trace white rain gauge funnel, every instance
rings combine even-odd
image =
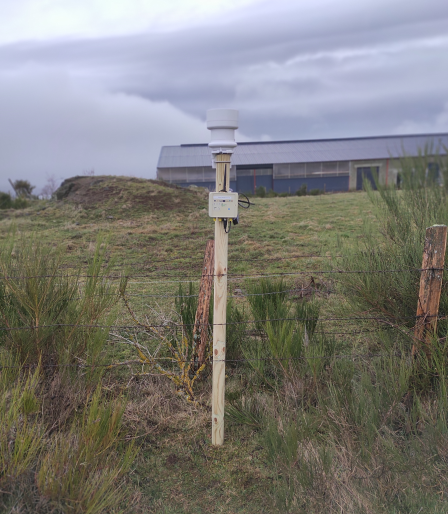
[[[238,110],[232,109],[209,109],[207,112],[207,127],[211,132],[211,140],[209,144],[213,154],[220,153],[232,153],[237,144],[235,140],[235,131],[238,127]]]

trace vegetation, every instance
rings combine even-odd
[[[262,198],[266,197],[266,188],[263,186],[258,186],[257,188],[256,186],[255,194],[257,197]]]
[[[296,195],[299,196],[306,196],[307,194],[307,184],[305,183],[303,184],[302,184],[300,188],[296,191]]]
[[[117,314],[114,306],[118,299],[118,289],[106,279],[110,269],[104,262],[104,246],[100,237],[97,241],[96,250],[88,263],[87,274],[83,283],[80,268],[74,272],[63,272],[64,257],[61,248],[49,248],[39,243],[35,237],[23,238],[10,233],[0,252],[0,366],[0,449],[0,509],[4,512],[114,512],[126,494],[123,477],[130,467],[135,452],[131,444],[121,450],[122,418],[126,402],[122,397],[108,398],[102,387],[104,350],[108,337],[107,327],[113,323]]]
[[[0,209],[23,209],[27,207],[29,203],[27,201],[24,197],[19,197],[12,199],[9,193],[0,192]]]
[[[366,219],[364,225],[365,236],[356,245],[349,248],[341,244],[340,249],[347,270],[361,270],[373,273],[355,274],[345,274],[340,280],[346,298],[356,314],[369,312],[373,316],[378,315],[394,324],[409,328],[413,328],[417,301],[416,292],[419,288],[420,272],[426,228],[436,224],[446,224],[448,220],[448,170],[446,161],[440,158],[436,159],[443,181],[441,187],[437,178],[428,171],[433,163],[433,157],[429,157],[428,150],[418,158],[402,158],[401,190],[376,184],[378,192],[373,191],[367,180],[367,194],[373,209],[375,226],[372,219]],[[445,272],[443,283],[444,290],[441,297],[440,312],[448,312],[447,277]],[[448,326],[443,319],[438,326],[438,337],[444,337]],[[394,273],[374,273],[381,270],[398,270]]]
[[[197,305],[197,295],[193,295],[192,283],[190,281],[188,294],[184,294],[183,288],[179,284],[179,294],[175,302],[178,309],[181,325],[179,331],[179,325],[162,314],[159,315],[159,324],[154,326],[150,324],[139,321],[129,304],[129,300],[125,293],[125,285],[121,289],[121,295],[124,303],[136,326],[141,328],[149,338],[149,344],[143,345],[132,338],[128,339],[124,338],[125,343],[133,345],[137,351],[138,356],[142,364],[149,366],[149,373],[156,371],[173,382],[178,394],[190,402],[195,402],[195,396],[193,388],[194,384],[206,367],[206,362],[197,362],[197,340],[193,330]],[[205,360],[209,360],[211,353],[211,343],[205,351]],[[144,373],[139,372],[138,376],[142,376]]]
[[[111,261],[103,269],[105,247],[100,237],[97,241],[95,250],[82,276],[80,268],[69,273],[61,273],[61,267],[64,261],[64,255],[61,248],[49,249],[38,242],[35,237],[25,239],[11,236],[0,250],[0,324],[5,327],[29,326],[31,330],[16,330],[4,331],[0,336],[2,345],[20,365],[38,364],[67,365],[75,362],[90,365],[101,364],[108,333],[102,328],[95,328],[100,321],[109,327],[117,313],[112,309],[118,298],[118,287],[103,278],[111,271]]]
[[[211,365],[199,370],[194,361],[195,339],[192,331],[205,242],[213,236],[213,225],[206,216],[206,194],[201,190],[185,190],[146,180],[83,176],[67,181],[59,191],[60,200],[41,201],[22,211],[0,213],[1,327],[28,326],[33,330],[0,332],[1,365],[19,365],[19,369],[3,367],[0,373],[2,396],[0,425],[2,510],[6,512],[202,512],[377,513],[446,512],[448,430],[446,327],[441,322],[430,363],[424,355],[410,356],[412,322],[402,318],[415,315],[419,275],[410,269],[420,267],[425,227],[446,220],[446,191],[426,175],[425,163],[405,161],[401,192],[381,187],[376,191],[312,196],[258,197],[251,208],[240,213],[240,223],[230,234],[226,383],[226,442],[220,449],[210,445]],[[380,271],[400,268],[407,272],[325,275],[325,269]],[[77,329],[59,326],[50,331],[47,324],[76,325]],[[380,317],[390,323],[379,325],[367,317]],[[94,364],[122,363],[120,366],[94,368]],[[107,245],[97,232],[110,231]],[[13,223],[18,235],[13,239],[7,233]],[[445,288],[440,309],[446,309]],[[20,282],[19,275],[34,277]],[[400,331],[388,327],[400,323]]]
[[[27,180],[22,180],[18,179],[11,183],[18,198],[32,199],[32,193],[36,186],[32,186],[30,182]]]

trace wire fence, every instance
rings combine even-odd
[[[340,258],[342,255],[335,255],[303,254],[293,254],[288,256],[267,258],[263,256],[247,258],[249,257],[240,258],[235,257],[230,254],[228,258],[229,262],[233,263],[244,262],[246,263],[251,262],[261,262],[284,261],[305,258]],[[137,266],[142,269],[158,264],[166,264],[168,259],[169,262],[176,262],[195,263],[199,265],[203,263],[202,259],[199,260],[195,257],[172,257],[168,255],[163,259],[152,259],[142,263],[129,263],[113,264],[112,267],[125,267],[134,268]],[[79,269],[80,265],[64,265],[64,269]],[[107,264],[103,267],[110,267]]]
[[[302,275],[308,275],[312,279],[309,285],[271,291],[252,293],[247,293],[240,289],[233,292],[232,298],[248,298],[252,297],[291,294],[330,294],[335,290],[330,287],[314,287],[312,275],[363,274],[375,274],[412,272],[437,271],[444,271],[448,268],[403,268],[401,269],[377,270],[323,270],[301,271],[278,273],[250,274],[231,275],[230,280],[245,278],[255,278],[264,279],[276,277],[288,277]],[[397,321],[418,319],[418,316],[401,317],[400,319],[390,316],[388,320],[378,316],[348,316],[350,317],[281,318],[235,321],[215,325],[257,324],[261,323],[287,321],[315,322],[356,321],[368,320],[380,323],[390,324],[390,319]],[[93,275],[47,274],[49,275],[0,276],[0,280],[28,280],[46,278],[99,278],[108,280],[150,277],[152,275],[123,275],[97,274]],[[65,327],[111,329],[109,325],[91,324],[87,325],[54,323],[48,325],[11,327],[5,326],[0,327],[0,331],[32,330],[48,328]],[[198,298],[200,294],[182,294],[126,293],[126,297],[158,298],[177,299]],[[163,283],[168,284],[174,282],[179,285],[183,283],[189,283],[193,282],[192,278],[187,279],[183,276],[184,280],[166,280],[143,282],[145,284]],[[116,325],[112,328],[127,330],[136,329],[135,325]],[[195,277],[194,281],[199,281],[206,277],[222,277],[227,275],[203,274],[201,279]],[[120,296],[117,292],[109,293],[103,292],[99,294],[95,294],[90,297],[107,296],[113,295]],[[169,326],[191,326],[199,324],[176,324],[170,321]],[[152,328],[166,328],[168,324],[164,323],[159,325],[151,325]],[[69,299],[73,301],[80,300],[87,297],[80,296]],[[438,315],[436,319],[444,319],[447,317]],[[142,282],[134,282],[133,284],[142,284]],[[297,256],[284,258],[291,259]]]
[[[231,280],[245,278],[267,278],[288,276],[311,275],[330,275],[353,274],[380,274],[414,272],[422,272],[427,271],[431,272],[440,271],[448,271],[448,268],[437,268],[433,267],[429,268],[412,268],[408,268],[385,270],[344,270],[340,269],[326,270],[315,270],[287,272],[250,274],[234,274],[229,277],[228,274],[203,274],[202,277],[219,277],[217,278],[227,277]],[[15,276],[0,276],[0,280],[24,280],[42,278],[99,278],[103,279],[116,280],[140,278],[151,278],[153,274],[136,274],[106,275],[100,274],[86,275],[74,274],[70,275],[64,274],[58,275],[51,274],[47,275]],[[196,276],[192,278],[185,277],[185,273],[177,277],[181,280],[175,282],[187,282],[200,281],[201,279]],[[161,276],[157,278],[168,278],[173,279],[177,276],[169,275]],[[151,281],[150,284],[156,281]]]
[[[92,369],[112,369],[117,367],[128,366],[135,364],[142,365],[151,365],[152,362],[170,362],[176,364],[185,364],[192,363],[193,359],[184,360],[171,357],[152,357],[150,362],[140,359],[132,359],[121,362],[97,364],[91,363],[48,364],[44,363],[36,363],[17,365],[0,365],[0,371],[4,369],[25,369],[48,368],[61,368]],[[239,363],[262,362],[303,362],[316,360],[347,359],[355,360],[360,359],[389,358],[397,357],[397,358],[409,357],[400,352],[392,352],[390,353],[365,353],[343,354],[321,355],[309,355],[297,357],[260,358],[220,359],[216,359],[214,362],[221,362],[232,364]],[[209,360],[204,363],[212,365],[213,361]]]
[[[181,329],[204,326],[208,327],[219,326],[257,325],[271,323],[290,322],[303,323],[339,323],[349,324],[364,321],[375,322],[378,327],[339,331],[319,329],[318,333],[325,335],[353,335],[373,333],[382,330],[410,330],[409,324],[427,316],[417,316],[383,317],[375,315],[364,316],[286,317],[230,321],[223,323],[176,323],[172,321],[155,324],[144,324],[137,321],[131,325],[122,325],[63,323],[15,326],[0,326],[0,333],[20,331],[38,331],[68,327],[78,329],[99,329],[113,331],[147,332],[156,329]],[[172,280],[162,280],[162,275],[158,276],[159,280],[141,282],[135,281],[131,284],[144,284],[149,285],[158,283],[169,284],[174,283],[179,284],[199,281],[206,277],[225,277],[230,280],[253,279],[265,279],[281,277],[307,276],[312,277],[318,275],[333,277],[342,274],[365,274],[414,273],[446,271],[448,268],[404,268],[384,270],[345,270],[341,269],[280,272],[276,273],[238,274],[230,276],[214,274],[203,274],[201,278],[188,278],[180,274],[177,281],[173,275],[165,275]],[[87,279],[93,278],[105,280],[151,278],[154,274],[83,274],[79,272],[75,274],[64,274],[0,276],[0,281],[66,278]],[[240,363],[258,361],[302,361],[312,359],[349,359],[389,357],[393,354],[357,353],[333,355],[311,355],[282,359],[267,358],[257,359],[221,359],[227,363]],[[263,292],[248,293],[240,289],[235,291],[231,297],[236,298],[247,298],[259,296],[330,293],[335,290],[331,287],[316,287],[311,280],[310,285]],[[116,367],[149,364],[141,359],[133,359],[120,362],[101,364],[76,363],[64,364],[38,364],[43,367],[106,368],[111,369]],[[198,298],[199,294],[126,293],[126,297],[136,297],[178,299]],[[266,261],[291,260],[297,258],[324,258],[328,256],[308,254],[279,258],[267,259],[263,257],[252,259],[235,259],[235,262],[254,261],[259,260]],[[191,362],[191,359],[183,361],[172,357],[151,357],[152,362]],[[0,369],[36,367],[38,363],[19,366],[0,366]],[[252,330],[245,333],[258,337],[267,337],[261,330]],[[447,319],[446,315],[439,314],[430,318],[437,320]],[[119,295],[115,293],[104,293],[91,296]],[[87,297],[79,296],[70,300],[80,300]],[[181,258],[171,260],[187,260]]]
[[[330,288],[303,286],[290,289],[286,289],[272,292],[252,293],[245,293],[240,290],[232,295],[227,296],[231,298],[244,298],[258,296],[268,296],[278,294],[282,294],[293,293],[298,294],[311,293],[330,294],[335,290]],[[200,294],[188,294],[184,295],[174,294],[161,294],[139,293],[126,293],[126,297],[137,297],[160,298],[170,298],[174,299],[193,298],[198,298]],[[104,293],[100,294],[94,294],[89,296],[89,298],[93,297],[114,296],[119,296],[119,293]],[[71,299],[68,301],[78,301],[87,297],[79,296]],[[12,297],[11,293],[4,296]]]
[[[61,327],[92,328],[109,329],[122,329],[126,330],[135,329],[140,325],[140,330],[147,330],[152,328],[185,327],[191,327],[200,325],[209,326],[225,326],[269,323],[285,321],[299,321],[303,323],[310,322],[347,321],[361,321],[363,320],[376,321],[380,323],[391,323],[389,320],[376,316],[323,317],[316,316],[307,318],[301,317],[294,317],[274,318],[251,320],[232,321],[224,323],[210,323],[206,322],[200,323],[176,323],[172,321],[160,324],[134,325],[112,325],[90,324],[67,324],[63,323],[45,324],[33,326],[7,327],[0,327],[1,331],[30,330],[34,330]],[[412,316],[402,316],[395,319],[396,321],[426,319],[428,318],[440,320],[447,318],[447,315],[439,315],[435,316],[418,315]]]

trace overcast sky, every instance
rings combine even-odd
[[[60,180],[94,170],[95,174],[124,174],[154,179],[160,146],[209,141],[204,118],[207,108],[228,107],[240,109],[240,140],[286,140],[394,134],[448,132],[448,2],[441,0],[171,0],[167,3],[151,0],[0,0],[0,190],[9,190],[7,179],[30,179],[38,193],[50,175]]]

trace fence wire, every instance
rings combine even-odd
[[[288,272],[283,272],[264,274],[236,274],[232,275],[224,274],[205,274],[201,277],[228,277],[228,279],[255,278],[266,278],[288,276],[311,275],[330,275],[353,274],[380,274],[412,272],[437,271],[447,271],[448,268],[405,268],[403,269],[379,270],[343,270],[339,269],[333,270],[315,270]],[[90,275],[81,275],[77,274],[67,275],[66,274],[58,275],[48,275],[14,276],[0,276],[0,280],[20,280],[42,278],[96,278],[113,280],[117,280],[139,278],[150,278],[152,274],[134,275],[128,275],[124,274],[118,275],[104,275],[100,274]],[[180,275],[181,280],[175,282],[189,282],[200,281],[202,278],[195,277],[190,279],[184,275]],[[148,281],[143,283],[173,282],[173,280],[170,281],[159,280],[155,281]],[[172,275],[158,276],[158,278],[166,278],[175,279],[176,277]]]
[[[101,364],[75,363],[67,364],[52,364],[38,363],[18,365],[0,365],[0,371],[4,369],[24,369],[47,368],[64,368],[95,369],[100,368],[111,369],[116,367],[129,366],[133,364],[151,366],[152,361],[156,362],[187,363],[193,363],[195,359],[183,360],[179,360],[172,357],[151,357],[151,362],[149,362],[139,359],[133,359],[122,362]],[[387,358],[396,357],[401,358],[406,356],[399,352],[386,354],[382,353],[342,354],[326,355],[313,355],[297,357],[282,358],[234,359],[208,359],[204,364],[212,364],[213,362],[234,363],[263,362],[287,362],[317,360],[346,359],[360,359]]]
[[[302,258],[340,258],[340,255],[330,256],[326,255],[308,254],[299,254],[297,255],[293,255],[282,257],[267,258],[260,256],[261,257],[243,258],[235,258],[231,255],[228,256],[229,263],[252,262],[263,261],[261,262],[272,261],[279,261],[292,260]],[[136,266],[141,269],[145,269],[156,264],[166,264],[168,260],[171,263],[172,262],[178,261],[200,265],[202,266],[203,262],[203,259],[197,261],[197,258],[185,257],[177,257],[173,258],[168,256],[164,259],[148,261],[142,265],[139,263],[125,263],[112,265],[113,268],[124,267],[135,268]],[[63,265],[63,269],[79,269],[79,266],[73,265]],[[108,267],[106,264],[104,267]],[[177,267],[172,269],[178,269]]]
[[[305,318],[301,317],[294,317],[276,318],[252,320],[234,321],[223,323],[210,323],[206,322],[200,323],[176,323],[171,321],[163,324],[144,324],[140,323],[137,325],[111,325],[89,324],[62,324],[54,323],[54,324],[30,326],[12,327],[0,327],[1,331],[32,330],[60,327],[92,328],[111,329],[123,329],[127,330],[134,329],[146,330],[154,328],[176,328],[199,326],[224,326],[252,324],[286,321],[315,322],[346,321],[356,321],[367,320],[390,324],[390,320],[376,316],[351,316],[347,317],[328,317],[324,318],[316,317]],[[412,316],[404,316],[393,318],[395,321],[425,319],[437,320],[446,319],[446,315],[429,316],[425,315],[416,315]]]

